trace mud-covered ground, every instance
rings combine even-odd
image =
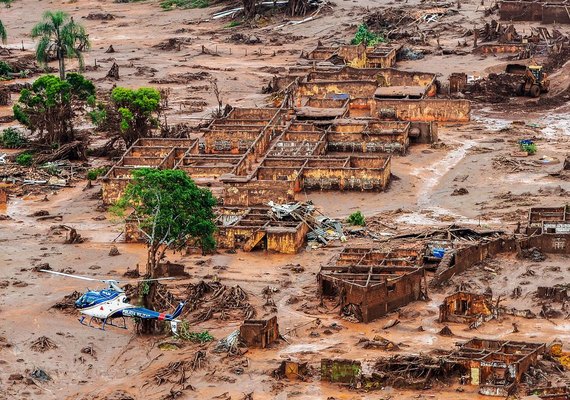
[[[77,274],[107,278],[118,277],[137,264],[145,265],[145,247],[114,242],[124,227],[112,215],[97,210],[99,185],[87,189],[81,180],[73,187],[42,195],[12,198],[3,213],[11,218],[0,222],[0,399],[161,399],[184,386],[180,399],[239,399],[252,392],[254,399],[369,399],[478,399],[477,387],[443,383],[419,392],[390,388],[368,394],[320,382],[317,376],[305,382],[278,381],[269,375],[284,358],[304,360],[317,369],[323,356],[368,360],[395,353],[361,348],[356,342],[379,335],[400,345],[399,353],[424,353],[438,349],[452,349],[455,343],[473,337],[549,342],[556,338],[570,347],[570,322],[565,319],[527,319],[506,316],[472,331],[460,324],[447,324],[455,336],[447,337],[436,334],[444,327],[437,322],[438,305],[460,283],[482,292],[488,288],[508,306],[541,310],[532,293],[541,284],[569,282],[568,257],[550,256],[540,263],[504,255],[453,278],[449,285],[430,294],[430,301],[413,303],[393,314],[369,324],[355,324],[339,317],[336,310],[320,306],[316,294],[316,274],[341,248],[340,241],[319,249],[308,249],[295,256],[258,253],[217,254],[213,256],[169,254],[168,260],[185,264],[189,278],[167,284],[175,291],[189,283],[216,280],[245,290],[260,319],[276,311],[281,332],[285,339],[264,350],[251,349],[241,357],[233,358],[212,352],[214,344],[187,344],[173,350],[168,337],[150,338],[135,336],[131,323],[128,330],[109,328],[105,331],[80,326],[76,314],[49,309],[67,294],[88,289],[84,282],[49,276],[32,271],[33,267],[47,262],[55,270],[70,268]],[[208,116],[215,102],[206,76],[175,84],[155,84],[178,74],[204,72],[217,79],[225,102],[238,106],[264,106],[267,100],[260,90],[276,70],[295,63],[302,50],[310,50],[320,40],[327,44],[347,41],[367,10],[386,5],[378,1],[334,1],[335,6],[313,21],[277,28],[279,16],[253,29],[245,27],[227,28],[228,20],[204,21],[220,8],[162,12],[156,2],[118,3],[79,0],[71,2],[16,0],[10,9],[0,9],[0,17],[9,30],[11,48],[34,47],[28,33],[45,9],[63,9],[82,21],[89,32],[94,47],[86,56],[86,65],[100,67],[85,73],[103,90],[115,84],[131,87],[148,85],[171,88],[171,121],[197,123]],[[394,228],[377,231],[386,235],[448,225],[455,222],[476,227],[513,230],[531,206],[556,206],[570,202],[570,181],[551,174],[562,167],[560,162],[570,151],[569,106],[536,111],[528,99],[512,98],[507,112],[500,105],[475,104],[471,123],[441,126],[439,146],[417,145],[404,157],[394,157],[391,170],[397,178],[386,193],[307,193],[301,200],[312,199],[324,214],[342,219],[359,208],[371,220],[377,219]],[[402,62],[400,68],[442,73],[463,72],[482,76],[508,62],[501,57],[470,55],[440,55],[435,52],[420,60]],[[442,19],[441,45],[453,47],[463,39],[461,30],[483,20],[481,2],[464,2],[458,14]],[[178,384],[176,374],[163,383],[155,377],[173,361],[192,361],[199,349],[206,349],[206,359],[201,368],[188,368],[185,385]],[[215,319],[193,324],[196,331],[208,330],[217,340],[237,329],[241,322],[237,317],[224,321]],[[68,246],[49,228],[55,224],[72,225],[88,241]],[[534,138],[539,153],[524,159],[511,157],[521,138]],[[568,84],[568,63],[553,75],[552,97],[565,90]],[[230,43],[228,38],[235,33],[257,36],[262,43],[253,45]],[[43,352],[31,350],[32,342],[42,336],[50,337],[57,347]],[[46,382],[25,380],[36,367],[45,370],[52,379]],[[121,79],[117,82],[103,79],[114,60],[120,66]],[[61,223],[29,216],[40,209],[62,217]],[[172,38],[179,38],[181,49],[165,50],[154,47]],[[96,21],[82,18],[93,12],[113,14],[113,21]],[[275,306],[267,306],[262,291],[270,286]],[[348,245],[374,243],[365,238],[349,238]],[[397,318],[402,322],[389,330],[381,329],[388,321]],[[514,300],[509,295],[519,285],[523,296]],[[122,255],[112,257],[107,254],[114,243]],[[201,46],[218,52],[219,56],[201,54]],[[454,189],[466,188],[466,195],[451,196]],[[81,353],[87,346],[93,346],[94,354]],[[9,107],[2,107],[0,116],[9,114]],[[519,23],[517,29],[529,29],[529,24]],[[117,52],[104,53],[111,44]],[[553,380],[569,379],[562,374]],[[513,333],[514,321],[520,332]],[[540,161],[546,155],[550,163]]]

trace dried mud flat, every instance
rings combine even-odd
[[[276,380],[271,374],[283,360],[293,357],[319,370],[321,358],[372,359],[394,355],[393,351],[361,348],[359,341],[380,336],[399,345],[398,354],[417,354],[454,347],[455,343],[475,337],[548,343],[557,338],[570,347],[570,321],[563,317],[549,320],[505,316],[470,331],[462,323],[438,323],[438,308],[444,298],[461,286],[477,291],[492,290],[494,297],[505,298],[505,306],[540,309],[532,294],[538,286],[566,282],[570,277],[569,257],[550,255],[542,262],[502,255],[454,277],[447,285],[429,293],[429,300],[414,302],[393,313],[366,325],[341,318],[331,304],[319,305],[315,275],[341,250],[341,244],[306,250],[294,256],[259,252],[228,254],[222,251],[214,256],[168,254],[169,261],[184,264],[190,277],[167,285],[174,290],[183,290],[188,284],[216,280],[229,287],[239,285],[245,292],[259,319],[277,313],[282,340],[265,349],[249,349],[244,355],[232,357],[212,352],[216,343],[172,345],[169,337],[146,338],[135,335],[130,323],[129,330],[109,329],[104,332],[79,325],[75,315],[50,308],[73,290],[83,291],[87,287],[74,281],[44,276],[32,269],[46,262],[55,270],[70,268],[79,275],[117,277],[136,265],[144,265],[146,254],[144,246],[113,241],[124,228],[108,213],[96,210],[100,200],[93,196],[100,188],[85,189],[83,181],[73,187],[46,194],[13,198],[1,212],[11,218],[0,222],[0,399],[275,399],[483,399],[476,386],[436,383],[430,388],[415,391],[390,387],[369,393],[319,381],[318,374],[303,381]],[[343,218],[360,209],[380,236],[420,231],[457,223],[480,229],[512,230],[526,219],[529,206],[557,206],[570,203],[570,182],[550,173],[561,165],[538,162],[543,155],[559,161],[570,153],[569,104],[546,109],[532,106],[530,99],[512,99],[507,110],[500,105],[475,104],[469,124],[439,126],[440,146],[415,145],[406,157],[393,157],[392,172],[397,178],[386,193],[310,193],[304,196],[330,217]],[[81,18],[93,40],[93,50],[86,54],[86,65],[99,65],[85,74],[105,90],[115,83],[103,79],[114,61],[120,66],[121,78],[117,84],[132,87],[151,85],[172,88],[170,121],[195,125],[207,119],[215,101],[204,77],[216,77],[226,103],[242,107],[265,106],[267,97],[260,90],[277,70],[294,63],[302,50],[312,49],[320,39],[326,44],[347,41],[369,8],[386,6],[378,1],[335,1],[331,11],[314,21],[287,27],[238,28],[237,32],[258,37],[262,44],[247,44],[228,41],[236,31],[224,28],[227,22],[206,21],[218,8],[164,12],[154,2],[124,3],[77,1],[66,3],[19,0],[1,17],[15,27],[12,36],[22,38],[27,49],[34,46],[27,33],[45,10],[58,7]],[[478,76],[507,61],[491,57],[428,54],[424,59],[399,63],[398,68],[440,73],[445,76],[456,71]],[[33,213],[43,210],[62,217],[62,223],[76,228],[87,241],[79,244],[63,244],[63,237],[53,233],[54,220],[39,220]],[[214,318],[194,324],[197,331],[207,330],[218,340],[240,327],[241,318],[220,319]],[[478,1],[465,2],[450,22],[468,28],[483,16]],[[538,155],[514,163],[510,157],[520,139],[532,137],[538,145]],[[566,90],[569,84],[568,63],[553,75],[553,97]],[[457,32],[441,33],[441,44],[450,46],[458,41]],[[348,244],[375,246],[376,241],[350,236]],[[47,383],[29,375],[39,367],[52,377]],[[112,14],[113,19],[82,18],[95,13]],[[570,376],[567,371],[555,377],[558,382],[568,383]],[[219,53],[218,57],[201,53],[202,46]],[[111,245],[116,245],[121,255],[108,256]],[[454,336],[438,335],[446,324]],[[401,322],[390,329],[382,329],[391,319]],[[518,299],[510,296],[518,286],[523,293]],[[197,362],[197,351],[206,351],[205,360]],[[537,24],[516,23],[519,31]],[[9,115],[8,107],[0,107],[0,116]],[[112,44],[116,52],[108,55],[105,51]],[[466,189],[461,196],[451,195],[458,189]],[[269,286],[271,301],[264,294]],[[558,28],[569,33],[568,25]]]

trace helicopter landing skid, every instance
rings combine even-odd
[[[98,319],[100,318],[91,317],[88,324],[84,322],[86,316],[82,316],[79,320],[79,322],[83,325],[96,329],[105,330],[105,326],[107,325],[123,329],[128,329],[126,324],[126,320],[123,316],[122,318],[123,322],[122,326],[114,324],[112,319],[109,320],[108,318],[102,319],[102,326],[99,328],[95,326],[91,326],[94,319]]]

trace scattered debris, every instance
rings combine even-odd
[[[33,342],[32,343],[30,347],[33,350],[37,352],[45,352],[49,350],[58,348],[58,347],[55,342],[54,342],[49,338],[45,336],[41,336]]]

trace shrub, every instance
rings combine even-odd
[[[16,157],[16,163],[22,166],[29,166],[31,165],[33,161],[33,157],[32,154],[28,153],[22,153]]]
[[[368,28],[366,24],[360,24],[354,38],[352,39],[351,44],[357,45],[362,43],[368,46],[374,46],[378,44],[387,41],[380,35],[375,33]]]
[[[357,211],[349,216],[347,220],[347,222],[353,225],[364,226],[365,226],[365,218],[361,211]]]
[[[236,27],[241,25],[243,23],[240,21],[234,20],[232,21],[223,28],[231,28]]]
[[[0,61],[0,76],[8,76],[9,73],[13,72],[9,64],[4,61]]]
[[[20,148],[24,146],[27,141],[24,137],[20,131],[14,128],[7,128],[2,131],[2,135],[0,137],[0,143],[3,147],[10,148]]]
[[[96,180],[98,176],[102,176],[103,175],[107,172],[107,168],[105,167],[100,167],[89,170],[87,173],[87,179],[91,181],[94,180]]]
[[[204,343],[209,342],[214,340],[214,338],[207,330],[202,332],[191,332],[189,323],[186,320],[179,325],[178,330],[178,336],[182,339],[190,341],[196,343]]]
[[[166,11],[174,10],[174,8],[183,9],[201,8],[205,8],[209,6],[209,0],[165,0],[160,3],[161,8]]]
[[[527,152],[530,155],[536,154],[537,150],[537,146],[532,141],[528,140],[523,140],[519,142],[519,143],[521,151]]]

